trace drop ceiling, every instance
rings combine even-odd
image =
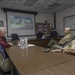
[[[44,13],[52,13],[60,11],[66,9],[70,7],[75,6],[75,0],[0,0],[0,8],[4,8],[15,9],[19,10],[32,11]]]

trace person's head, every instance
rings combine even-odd
[[[5,28],[6,27],[0,27],[0,35],[1,37],[5,36],[6,33]]]
[[[71,29],[68,27],[66,27],[64,31],[65,34],[67,34],[71,33]]]
[[[51,30],[54,30],[54,27],[51,26]]]

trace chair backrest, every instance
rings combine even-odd
[[[1,67],[1,66],[3,62],[5,59],[1,53],[0,54],[0,69]]]
[[[4,49],[0,44],[0,68],[2,63],[6,58],[8,58]]]
[[[3,56],[4,59],[8,58],[7,57],[7,55],[4,48],[0,45],[0,52]]]
[[[14,66],[10,59],[8,58],[7,57],[5,53],[4,48],[3,49],[1,45],[0,47],[0,67],[3,71],[7,72],[10,71],[14,69]]]
[[[1,65],[1,69],[6,72],[10,71],[14,69],[14,65],[13,64],[9,58],[8,58],[4,60]]]
[[[18,34],[11,34],[12,41],[18,41],[19,39],[19,38]]]
[[[38,39],[41,39],[43,35],[43,33],[39,32],[38,32],[36,36]]]
[[[10,71],[14,69],[14,65],[13,64],[9,58],[5,59],[3,55],[0,53],[0,68],[5,72],[6,72]]]
[[[58,35],[57,31],[52,31],[50,35],[50,38],[57,38],[57,33]]]

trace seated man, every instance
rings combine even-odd
[[[4,47],[5,48],[9,47],[13,45],[12,43],[6,41],[5,35],[6,31],[5,33],[5,27],[0,27],[0,45]]]
[[[68,53],[75,54],[75,39],[73,40],[66,46],[60,49],[52,50],[50,51],[53,52],[64,52]]]
[[[5,37],[5,32],[6,34],[5,29],[5,27],[0,27],[0,51],[4,57],[5,59],[9,57],[8,56],[5,50],[5,48],[9,47],[13,45],[12,43],[8,42],[7,41]]]
[[[63,52],[69,52],[70,50],[75,52],[75,39],[71,41],[68,45],[63,48]]]
[[[60,49],[68,44],[73,38],[71,34],[71,30],[68,26],[67,29],[66,27],[64,31],[65,35],[59,42],[54,41],[56,40],[52,40],[48,43],[48,47],[52,48],[51,49],[55,48],[55,45],[57,49],[58,47]]]

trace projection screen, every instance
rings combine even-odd
[[[23,13],[11,12],[8,11],[7,14],[7,36],[11,36],[12,33],[15,33],[19,35],[19,36],[30,35],[35,35],[35,27],[34,16],[36,15],[32,14],[27,14]]]

